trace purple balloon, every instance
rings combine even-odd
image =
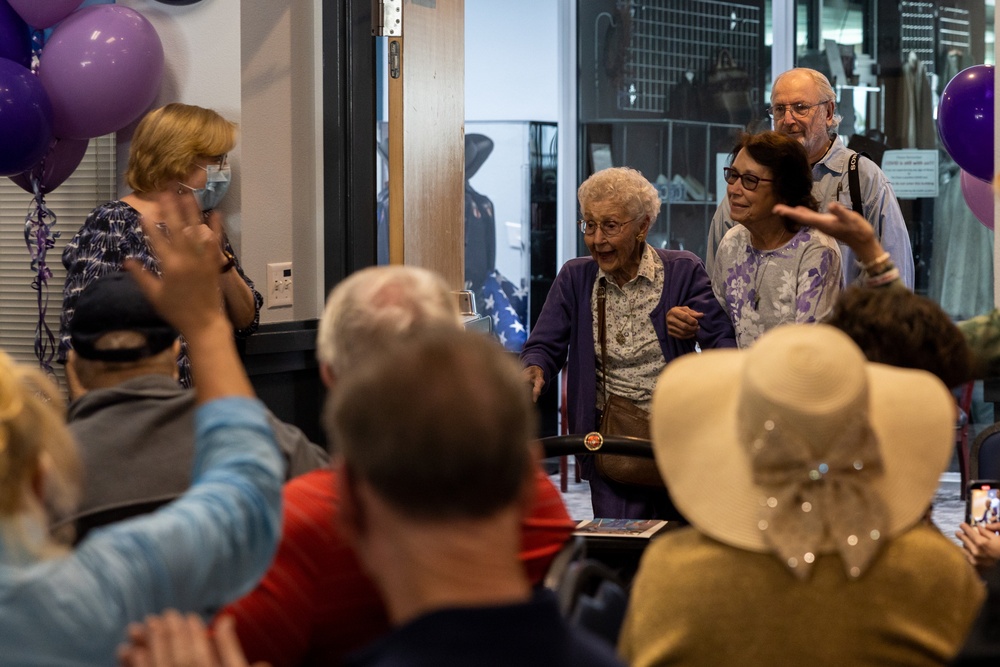
[[[127,125],[145,111],[156,98],[162,77],[164,61],[163,46],[153,26],[137,11],[118,5],[94,5],[76,11],[56,27],[42,52],[38,75],[52,102],[54,117],[54,132],[58,137],[82,139],[104,135]]]
[[[19,173],[29,168],[42,158],[52,138],[52,108],[43,86],[30,70],[8,59],[0,58],[0,137],[0,176],[7,176]]]
[[[940,100],[937,124],[940,137],[944,148],[961,169],[982,181],[991,181],[994,175],[994,67],[987,65],[976,65],[961,71],[945,87]]]
[[[994,218],[995,196],[991,183],[983,181],[962,170],[961,175],[961,188],[966,204],[980,222],[990,230],[994,230]]]
[[[31,66],[31,46],[29,29],[26,23],[8,3],[7,0],[0,0],[0,58],[6,58],[27,68]]]
[[[40,29],[48,28],[62,20],[79,7],[83,0],[8,0],[10,4],[27,23],[33,27]]]
[[[34,193],[32,179],[36,177],[39,181],[41,193],[46,194],[53,191],[60,185],[74,172],[81,162],[86,152],[90,139],[62,139],[56,138],[51,141],[47,152],[41,161],[28,170],[19,174],[10,176],[10,180],[29,193]]]

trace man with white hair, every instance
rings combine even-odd
[[[890,183],[879,167],[869,159],[862,157],[844,145],[838,134],[841,117],[836,111],[836,94],[826,77],[815,69],[795,68],[780,74],[773,83],[768,114],[772,117],[773,129],[797,139],[806,149],[813,172],[813,193],[823,209],[833,200],[858,211],[870,222],[885,249],[890,253],[898,268],[903,283],[912,290],[914,285],[914,266],[908,230]],[[716,250],[722,238],[733,225],[728,199],[723,198],[712,220],[706,251],[708,272],[712,276]],[[849,285],[858,279],[860,268],[852,251],[842,242],[841,248],[844,284]]]
[[[389,630],[389,621],[381,596],[364,571],[357,555],[337,526],[342,500],[341,480],[335,468],[325,468],[300,477],[285,486],[282,540],[272,568],[254,591],[222,612],[235,616],[238,635],[250,661],[268,661],[275,667],[304,664],[340,664],[347,653],[366,645]],[[425,269],[406,266],[378,266],[356,272],[336,286],[330,295],[318,330],[317,353],[322,378],[332,393],[357,370],[403,339],[436,330],[459,331],[461,326],[455,298],[441,277]],[[574,528],[558,492],[537,465],[534,474],[534,500],[521,522],[521,560],[530,582],[537,583]],[[390,410],[385,410],[384,420],[400,419]],[[335,453],[339,444],[331,438]]]

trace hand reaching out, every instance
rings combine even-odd
[[[157,312],[183,334],[188,344],[192,365],[192,374],[199,404],[227,396],[255,396],[235,348],[231,325],[224,310],[219,284],[218,241],[206,237],[201,213],[192,198],[171,199],[167,193],[158,200],[164,218],[160,224],[143,218],[142,224],[149,243],[159,262],[161,273],[160,277],[143,269],[142,264],[132,259],[126,260],[125,266]]]
[[[202,620],[195,614],[182,615],[174,610],[169,610],[162,615],[147,618],[145,623],[130,625],[128,632],[130,642],[119,649],[119,664],[123,667],[249,667],[236,634],[233,618],[225,615],[216,623],[214,636],[210,636]],[[255,663],[255,667],[263,666],[267,663]]]
[[[872,225],[860,214],[836,202],[830,202],[826,213],[821,213],[802,206],[792,207],[781,204],[774,205],[773,212],[800,224],[812,227],[849,246],[861,262],[867,263],[882,255],[884,251],[874,232]]]

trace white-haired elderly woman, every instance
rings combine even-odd
[[[587,433],[597,429],[605,393],[620,395],[648,411],[656,378],[669,361],[694,350],[697,342],[702,349],[736,346],[732,324],[712,292],[709,277],[700,258],[689,252],[654,248],[645,241],[651,226],[659,214],[661,203],[656,189],[637,171],[623,166],[596,172],[579,187],[578,198],[583,220],[578,223],[591,256],[569,260],[560,270],[522,352],[521,361],[535,399],[554,384],[556,376],[565,367],[568,372],[567,409],[572,433]],[[591,460],[581,460],[582,477],[589,479],[595,516],[617,518],[657,518],[673,512],[668,496],[662,491],[616,484],[597,475]],[[668,333],[667,313],[674,309],[700,313],[695,337],[681,340]],[[602,367],[598,333],[598,290],[601,283],[606,285],[607,368]]]

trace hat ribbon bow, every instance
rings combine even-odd
[[[805,437],[768,419],[763,432],[752,444],[751,463],[754,481],[763,491],[761,516],[758,525],[766,541],[799,579],[807,578],[818,555],[835,549],[840,554],[849,578],[860,577],[880,548],[886,525],[886,511],[882,500],[874,490],[871,481],[884,471],[876,437],[864,416],[859,416],[833,436],[825,455],[818,457],[812,452]]]

